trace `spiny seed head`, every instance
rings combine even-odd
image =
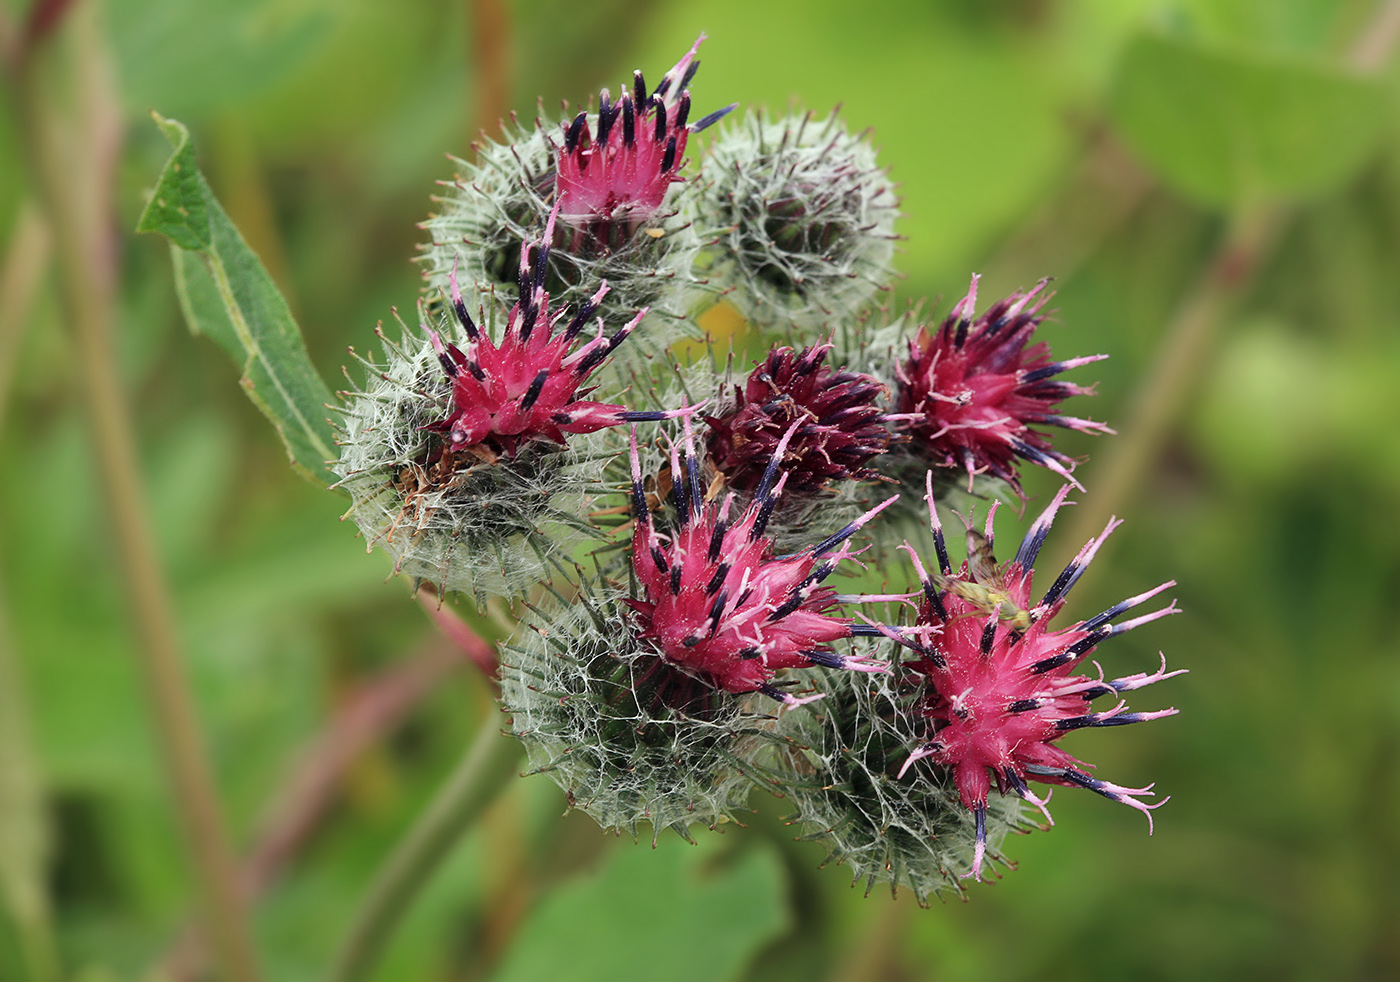
[[[834,114],[819,122],[810,113],[773,122],[755,112],[717,137],[700,175],[704,186],[696,202],[702,227],[712,229],[713,284],[732,290],[726,298],[757,324],[787,321],[801,327],[812,327],[856,310],[893,279],[894,226],[898,200],[887,174],[879,166],[868,133],[851,134]]]
[[[565,309],[552,316],[544,284],[554,221],[552,214],[542,243],[521,245],[517,300],[499,344],[472,321],[453,275],[450,302],[467,340],[465,349],[442,341],[435,331],[427,331],[452,387],[452,410],[445,418],[424,427],[445,435],[449,451],[470,453],[490,463],[502,455],[513,459],[523,445],[542,440],[565,445],[565,434],[584,434],[625,422],[671,418],[689,411],[631,412],[621,406],[581,399],[580,388],[609,355],[630,335],[646,314],[645,309],[610,337],[606,337],[600,320],[598,333],[581,345],[575,345],[608,289],[605,283],[576,313],[564,329],[556,333],[556,326],[569,315]]]
[[[393,557],[394,571],[430,581],[442,590],[466,592],[482,606],[489,595],[516,596],[547,574],[547,557],[565,551],[590,534],[579,517],[604,468],[590,437],[576,437],[569,448],[538,440],[520,448],[515,456],[489,462],[477,453],[457,452],[431,427],[445,417],[452,404],[452,388],[428,339],[404,326],[401,340],[393,341],[381,333],[385,355],[380,363],[362,359],[368,371],[362,388],[343,394],[343,427],[338,439],[341,455],[333,467],[352,503],[346,517],[354,519],[369,547],[381,546]]]
[[[796,426],[778,468],[786,477],[784,489],[789,496],[806,499],[818,494],[832,481],[863,480],[877,475],[864,465],[887,449],[891,440],[885,415],[876,404],[887,389],[872,376],[845,370],[834,370],[823,364],[833,345],[826,343],[796,351],[788,347],[775,348],[751,373],[743,389],[735,385],[733,401],[723,414],[704,417],[710,428],[706,446],[710,457],[730,488],[751,493],[760,484],[776,448],[792,426]]]
[[[978,845],[976,817],[961,805],[952,777],[930,770],[915,781],[899,778],[910,745],[926,731],[926,721],[917,713],[917,696],[922,690],[922,678],[905,666],[895,665],[891,674],[833,673],[822,682],[827,697],[806,712],[781,714],[776,733],[785,740],[773,743],[772,779],[795,812],[788,821],[801,827],[801,839],[819,842],[828,852],[823,864],[846,865],[855,881],[864,881],[867,897],[877,883],[887,883],[893,896],[901,886],[911,888],[919,904],[926,907],[931,897],[947,890],[964,891],[958,873],[971,863]],[[997,850],[1007,831],[1024,829],[1021,801],[1013,797],[991,799],[983,827],[990,856],[1000,859]]]
[[[709,126],[735,107],[731,106],[691,123],[689,83],[700,63],[694,59],[706,36],[702,34],[682,59],[662,79],[654,91],[648,94],[641,71],[635,72],[632,86],[625,86],[616,103],[605,88],[600,95],[598,110],[591,122],[586,111],[561,124],[562,141],[557,151],[557,193],[562,221],[572,231],[560,245],[572,252],[585,248],[584,239],[592,239],[592,248],[615,249],[626,243],[659,210],[671,184],[679,180],[688,136]]]
[[[650,823],[654,841],[667,827],[691,842],[693,825],[710,827],[740,819],[755,781],[771,788],[763,771],[748,760],[765,755],[775,722],[766,700],[756,695],[733,695],[703,683],[657,658],[648,642],[638,637],[620,589],[603,578],[580,575],[575,589],[546,595],[502,654],[501,698],[515,736],[525,744],[533,771],[547,773],[565,793],[570,808],[582,809],[604,828],[638,836],[640,823]]]
[[[965,468],[971,485],[973,476],[987,472],[1005,481],[1020,494],[1015,461],[1019,458],[1050,469],[1078,486],[1070,473],[1075,461],[1053,448],[1048,437],[1031,426],[1050,425],[1090,432],[1112,432],[1104,424],[1055,413],[1056,404],[1070,396],[1092,394],[1092,389],[1053,379],[1060,372],[1106,358],[1101,354],[1052,363],[1046,343],[1026,347],[1043,317],[1041,311],[1051,294],[1043,293],[1047,280],[994,304],[979,317],[974,317],[979,276],[973,275],[970,290],[935,332],[923,326],[909,343],[909,359],[897,367],[896,412],[908,416],[902,430],[909,438],[908,452],[927,465]]]
[[[791,556],[774,557],[771,541],[764,533],[784,481],[777,470],[788,441],[781,441],[749,506],[732,519],[733,493],[717,508],[704,498],[688,433],[685,460],[673,449],[671,472],[677,526],[666,535],[656,529],[647,500],[634,437],[632,446],[634,527],[632,565],[644,598],[627,601],[635,612],[639,632],[661,660],[730,694],[760,691],[792,707],[805,702],[773,684],[776,671],[814,665],[876,672],[884,667],[836,654],[829,645],[851,636],[850,620],[831,613],[839,602],[835,591],[821,584],[851,552],[846,540],[896,498],[891,498],[819,544]]]
[[[1043,809],[1046,802],[1030,792],[1027,781],[1086,788],[1148,814],[1167,799],[1150,805],[1139,799],[1152,789],[1122,787],[1090,776],[1080,761],[1056,745],[1071,730],[1136,723],[1174,714],[1176,709],[1129,713],[1123,700],[1102,711],[1091,711],[1088,704],[1103,696],[1117,696],[1176,674],[1165,669],[1113,679],[1074,674],[1098,643],[1177,611],[1174,605],[1121,622],[1118,617],[1175,584],[1170,582],[1123,601],[1093,617],[1054,631],[1049,627],[1070,590],[1118,522],[1112,519],[1100,536],[1088,542],[1039,600],[1032,596],[1033,565],[1057,511],[1071,489],[1066,485],[1032,526],[1013,560],[997,567],[992,551],[995,502],[989,512],[983,536],[970,531],[968,557],[956,574],[950,565],[932,494],[930,474],[930,520],[936,547],[936,564],[931,574],[908,545],[923,587],[924,599],[916,627],[883,630],[917,655],[912,667],[926,680],[918,711],[926,719],[927,733],[904,767],[924,758],[951,773],[963,804],[979,822],[979,846],[969,875],[980,877],[989,790],[1015,795]]]

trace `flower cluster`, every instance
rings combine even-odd
[[[1057,494],[1007,565],[993,558],[993,504],[960,569],[951,567],[937,510],[965,474],[970,495],[1025,498],[1018,468],[1041,465],[1073,484],[1074,459],[1051,440],[1055,428],[1103,434],[1107,426],[1061,412],[1062,401],[1093,390],[1056,377],[1103,356],[1058,360],[1033,335],[1047,314],[1045,281],[976,312],[978,278],[939,326],[872,325],[866,304],[891,281],[896,197],[866,135],[802,114],[773,123],[755,114],[720,126],[699,161],[687,160],[691,135],[722,120],[733,106],[690,120],[700,37],[651,91],[638,71],[616,99],[604,89],[595,107],[509,131],[502,143],[483,143],[427,223],[422,328],[386,345],[362,389],[347,395],[338,470],[367,543],[389,550],[397,570],[475,599],[525,599],[528,613],[501,658],[502,700],[536,770],[551,773],[571,802],[609,828],[689,831],[735,819],[755,787],[783,796],[804,828],[861,879],[911,887],[920,902],[997,861],[1005,832],[1026,827],[1021,804],[1045,808],[1032,783],[1084,787],[1148,813],[1150,790],[1095,779],[1058,741],[1070,732],[1172,715],[1090,705],[1177,674],[1162,670],[1107,679],[1082,672],[1084,660],[1104,641],[1176,610],[1123,618],[1170,583],[1065,627],[1050,626],[1114,524],[1091,542],[1039,599],[1032,594],[1033,563],[1069,488]],[[916,577],[899,582],[899,531],[924,522],[917,487],[925,489],[935,558],[926,564],[906,540]],[[702,316],[743,313],[728,355],[700,341]],[[875,595],[834,584],[863,566],[885,583]],[[913,496],[881,493],[889,483],[915,488]]]

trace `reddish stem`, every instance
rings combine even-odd
[[[480,636],[425,583],[419,589],[417,595],[423,607],[445,636],[463,652],[487,678],[495,682],[498,676],[499,667],[495,645]]]

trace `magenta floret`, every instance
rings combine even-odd
[[[664,77],[649,95],[641,71],[634,72],[633,87],[624,90],[615,104],[608,90],[602,90],[592,128],[585,111],[563,125],[563,142],[557,153],[557,194],[561,217],[568,226],[592,236],[599,243],[615,247],[626,241],[638,227],[652,217],[660,207],[672,182],[678,181],[688,136],[709,126],[735,107],[727,107],[693,123],[689,122],[691,98],[687,88],[700,64],[695,57],[705,37],[702,33],[682,59]]]
[[[887,391],[880,382],[868,374],[830,368],[823,364],[833,345],[826,343],[797,351],[788,347],[775,348],[753,371],[742,388],[735,386],[733,402],[725,413],[704,417],[711,430],[707,441],[710,458],[732,488],[751,493],[759,484],[775,449],[792,426],[796,425],[779,468],[787,477],[785,488],[790,495],[813,496],[833,481],[869,479],[877,475],[864,465],[889,448],[891,436],[878,402]]]
[[[832,613],[841,598],[823,582],[852,551],[846,540],[898,497],[892,497],[821,542],[793,555],[775,557],[772,542],[764,533],[785,479],[778,472],[786,439],[777,448],[750,505],[731,519],[734,496],[731,492],[718,507],[705,500],[694,455],[687,447],[684,462],[673,448],[671,464],[676,526],[668,535],[657,531],[646,497],[634,433],[632,442],[634,529],[631,563],[646,598],[627,601],[636,613],[641,637],[650,641],[661,660],[712,686],[734,694],[759,691],[792,707],[811,700],[794,697],[772,682],[776,672],[786,668],[819,666],[867,671],[884,670],[884,666],[834,653],[830,643],[852,636],[851,620]]]
[[[1071,489],[1066,485],[1031,527],[1012,562],[996,568],[991,559],[995,502],[987,518],[984,539],[969,531],[969,558],[953,573],[935,508],[929,503],[937,556],[937,571],[930,574],[907,543],[925,594],[916,627],[880,630],[919,654],[911,667],[926,680],[918,711],[930,725],[929,739],[911,754],[903,769],[923,758],[950,770],[964,806],[976,814],[978,836],[971,875],[979,878],[986,847],[985,820],[989,790],[1014,794],[1044,810],[1047,801],[1030,792],[1027,781],[1086,788],[1148,814],[1167,799],[1150,804],[1141,800],[1153,787],[1129,788],[1093,778],[1078,759],[1055,744],[1074,729],[1123,725],[1174,715],[1177,709],[1131,713],[1122,699],[1106,710],[1091,711],[1088,704],[1102,696],[1116,696],[1178,674],[1164,669],[1113,679],[1075,674],[1097,645],[1109,638],[1178,611],[1174,604],[1135,618],[1117,621],[1125,613],[1174,585],[1174,580],[1118,603],[1097,615],[1058,630],[1049,628],[1067,595],[1118,522],[1112,519],[1101,535],[1086,544],[1039,601],[1032,601],[1033,564],[1057,511]]]
[[[910,343],[910,358],[898,367],[897,412],[913,416],[903,430],[910,438],[910,451],[933,466],[965,468],[970,479],[985,472],[1007,481],[1019,493],[1016,458],[1047,468],[1078,486],[1071,474],[1075,461],[1053,447],[1047,435],[1030,427],[1050,425],[1090,432],[1112,432],[1102,423],[1056,413],[1056,404],[1070,396],[1092,394],[1092,388],[1052,379],[1058,373],[1106,358],[1099,354],[1053,363],[1046,343],[1026,347],[1043,317],[1041,311],[1051,294],[1043,293],[1047,279],[1026,292],[1018,292],[992,305],[981,317],[974,317],[979,277],[974,274],[969,291],[934,333],[925,326]]]
[[[502,455],[512,458],[525,446],[537,440],[565,445],[567,434],[585,434],[626,422],[657,421],[691,413],[689,408],[665,411],[631,411],[622,406],[580,398],[580,389],[592,373],[626,340],[647,313],[645,309],[607,338],[600,320],[596,336],[574,348],[608,289],[606,282],[572,317],[563,331],[555,333],[556,326],[568,315],[567,309],[551,316],[544,284],[555,218],[552,214],[541,243],[522,243],[519,273],[519,300],[512,308],[499,344],[471,320],[453,272],[450,297],[453,310],[469,342],[464,349],[441,340],[435,331],[428,334],[452,386],[452,409],[448,416],[423,428],[448,435],[452,452],[464,451],[491,461]]]

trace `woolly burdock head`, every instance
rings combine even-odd
[[[821,542],[793,555],[774,557],[772,542],[764,533],[784,483],[778,468],[795,425],[777,446],[750,504],[733,519],[734,494],[729,493],[718,508],[705,499],[688,433],[684,461],[673,447],[671,469],[675,527],[665,535],[656,528],[646,495],[634,436],[632,445],[634,529],[631,566],[643,596],[626,601],[634,611],[639,637],[650,645],[658,659],[707,685],[731,693],[761,692],[791,707],[804,703],[773,680],[777,671],[814,665],[877,672],[884,667],[835,653],[830,644],[852,636],[850,620],[832,613],[842,598],[822,583],[851,552],[846,540],[898,497],[891,498]]]
[[[813,327],[856,310],[893,280],[894,226],[899,202],[887,174],[879,167],[868,133],[851,134],[834,114],[821,122],[808,115],[787,117],[775,123],[756,112],[717,137],[700,175],[705,186],[696,202],[703,227],[712,229],[713,285],[731,289],[726,298],[757,324],[789,321],[799,327]]]
[[[878,475],[864,465],[887,450],[891,439],[885,416],[877,404],[887,389],[871,375],[829,368],[824,363],[833,345],[826,343],[796,351],[788,347],[775,348],[751,373],[743,387],[734,386],[733,398],[725,412],[704,418],[709,426],[707,453],[728,487],[750,494],[759,487],[777,446],[795,425],[778,468],[785,477],[784,492],[792,498],[810,498],[820,494],[832,482],[865,480]]]
[[[917,782],[899,778],[910,747],[926,730],[926,722],[916,711],[923,678],[898,663],[891,673],[860,676],[837,672],[822,682],[827,697],[803,713],[785,713],[779,719],[770,779],[794,811],[788,821],[801,827],[801,839],[819,842],[828,852],[822,865],[845,865],[856,883],[863,880],[866,896],[878,883],[887,883],[895,896],[901,886],[911,889],[922,907],[944,890],[963,891],[959,873],[970,865],[978,846],[976,816],[961,805],[957,788],[947,774],[930,771]],[[986,848],[995,853],[1007,831],[1024,829],[1020,800],[1011,797],[991,799],[983,825]]]
[[[605,88],[600,95],[598,109],[591,123],[587,111],[562,125],[562,144],[557,151],[557,192],[561,219],[573,232],[563,231],[570,252],[615,250],[625,245],[657,214],[673,181],[677,183],[689,134],[705,129],[734,108],[728,107],[690,123],[691,98],[688,86],[700,65],[695,57],[706,36],[702,34],[682,59],[663,78],[649,95],[641,70],[635,71],[631,88],[625,87],[615,104]]]
[[[577,595],[550,594],[533,612],[504,654],[501,670],[501,702],[512,720],[512,733],[525,744],[534,773],[547,773],[565,793],[570,806],[588,813],[601,827],[637,836],[639,823],[650,823],[654,838],[668,827],[690,842],[692,825],[714,828],[744,813],[752,786],[767,779],[749,760],[764,755],[774,724],[768,701],[756,695],[734,695],[704,684],[656,658],[651,646],[634,631],[633,616],[619,590],[602,578],[579,578]]]
[[[1026,347],[1043,317],[1041,311],[1051,294],[1043,292],[1048,280],[993,304],[981,317],[975,317],[978,277],[973,275],[970,290],[935,332],[923,326],[909,343],[909,359],[897,367],[896,411],[909,417],[901,429],[909,438],[907,452],[921,469],[928,465],[965,469],[970,487],[975,476],[986,472],[1007,482],[1018,495],[1021,491],[1015,463],[1018,458],[1046,468],[1077,485],[1070,473],[1075,461],[1053,447],[1048,436],[1032,426],[1056,426],[1094,433],[1111,432],[1104,424],[1056,413],[1057,404],[1070,396],[1092,394],[1092,389],[1052,378],[1060,373],[1107,357],[1099,354],[1053,363],[1046,343]]]
[[[1039,600],[1032,600],[1033,565],[1056,513],[1071,489],[1065,485],[1029,530],[1012,561],[996,566],[993,551],[994,502],[981,537],[969,529],[968,558],[956,574],[951,567],[933,499],[929,476],[930,520],[936,546],[936,571],[930,574],[910,547],[925,596],[916,627],[883,630],[917,655],[911,667],[926,680],[917,705],[927,730],[904,767],[924,759],[952,778],[963,806],[976,817],[979,841],[969,875],[980,878],[986,838],[985,825],[990,790],[1014,795],[1040,807],[1049,821],[1045,802],[1030,791],[1028,781],[1088,789],[1147,814],[1167,799],[1150,805],[1142,800],[1153,787],[1127,788],[1091,776],[1080,761],[1056,744],[1076,729],[1124,725],[1174,715],[1176,709],[1129,713],[1123,700],[1100,712],[1088,709],[1094,699],[1121,694],[1181,673],[1164,669],[1111,679],[1074,673],[1103,640],[1176,612],[1175,604],[1122,622],[1122,615],[1174,585],[1174,580],[1125,600],[1088,619],[1053,631],[1050,626],[1069,592],[1118,522],[1112,519],[1101,535],[1087,543]],[[914,780],[931,780],[924,767],[918,767]]]
[[[543,283],[549,248],[522,245],[517,300],[498,342],[471,318],[454,279],[449,300],[462,342],[446,341],[424,320],[425,341],[405,330],[401,344],[385,341],[386,364],[371,364],[366,390],[348,394],[337,474],[353,502],[350,511],[370,547],[381,544],[394,558],[396,570],[475,597],[480,604],[490,592],[512,596],[542,578],[551,557],[592,532],[580,516],[601,475],[606,456],[583,436],[620,423],[672,418],[690,410],[632,412],[621,406],[580,398],[580,388],[637,325],[641,314],[607,338],[600,323],[594,335],[588,325],[606,285],[558,331],[569,311],[552,314]]]
[[[646,99],[639,72],[633,89],[617,105],[608,101],[590,123],[587,112],[557,125],[561,143],[555,141],[556,124],[537,121],[530,127],[509,126],[504,143],[481,139],[472,161],[457,160],[458,176],[438,203],[440,210],[422,225],[432,239],[422,248],[428,294],[447,293],[450,278],[457,275],[481,294],[514,285],[516,258],[523,243],[538,237],[553,206],[560,206],[560,220],[549,238],[555,254],[544,284],[558,302],[579,306],[589,302],[598,283],[606,280],[612,288],[597,310],[611,324],[646,306],[652,312],[637,340],[620,354],[619,368],[638,372],[676,340],[696,334],[685,318],[695,289],[691,271],[701,243],[688,218],[679,215],[676,197],[687,186],[678,179],[686,137],[723,113],[687,123],[689,97],[683,88],[696,67],[694,48]]]

